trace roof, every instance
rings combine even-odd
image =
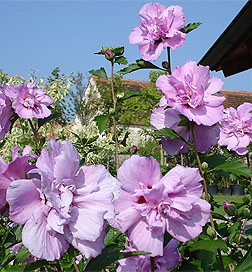
[[[226,99],[224,103],[224,107],[226,108],[231,107],[237,108],[237,107],[245,102],[247,102],[252,103],[252,92],[247,91],[227,90],[223,90],[225,89],[221,90],[220,95],[222,94],[224,95]],[[122,82],[127,85],[131,87],[129,91],[134,91],[139,92],[141,88],[145,87],[149,87],[151,86],[150,82],[146,81],[134,80],[126,79],[122,79]],[[107,79],[99,78],[95,76],[92,77],[96,80],[96,82],[103,85],[107,83]]]
[[[246,102],[248,102],[252,104],[252,92],[244,91],[225,90],[222,90],[221,93],[225,96],[226,100],[224,102],[224,107],[226,108],[231,107],[236,108],[240,105]]]
[[[252,1],[249,0],[244,6],[238,14],[229,25],[212,46],[202,58],[198,63],[206,66],[209,65],[211,70],[220,71],[221,69],[226,77],[252,68]]]
[[[133,91],[139,92],[141,88],[148,87],[152,86],[151,85],[150,82],[146,81],[135,80],[127,79],[122,79],[122,83],[125,85],[128,85],[130,87],[130,91],[135,92]],[[103,78],[101,78],[97,76],[92,76],[95,81],[103,86],[106,86],[108,80]]]

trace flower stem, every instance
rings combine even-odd
[[[113,104],[114,114],[112,117],[113,125],[113,132],[115,140],[115,144],[116,162],[116,170],[118,170],[119,166],[119,149],[117,136],[116,123],[115,115],[116,111],[116,102],[114,90],[114,84],[113,80],[114,72],[114,64],[115,63],[111,62],[111,88]]]
[[[36,146],[37,148],[39,144],[38,141],[38,136],[37,131],[32,122],[31,119],[28,119],[28,121],[30,125],[34,135],[36,144]]]
[[[151,265],[151,272],[154,272],[155,268],[154,261],[155,263],[155,257],[150,257]]]
[[[167,70],[170,75],[171,73],[171,60],[170,47],[167,47],[167,52],[168,62],[168,66]]]
[[[72,257],[72,261],[74,266],[74,268],[76,272],[80,272],[80,271],[75,261],[75,259],[76,258]]]
[[[206,180],[206,175],[202,168],[202,166],[199,155],[196,148],[196,143],[194,134],[193,129],[193,127],[191,127],[192,136],[192,140],[193,146],[195,152],[196,158],[199,168],[201,174],[203,179],[203,183],[205,195],[206,201],[210,202],[209,201],[208,192]],[[220,266],[220,270],[221,272],[224,271],[224,265],[220,249],[217,249],[217,253],[219,258]],[[216,231],[213,219],[211,212],[210,213],[210,223],[212,228]]]

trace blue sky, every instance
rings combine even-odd
[[[11,75],[20,75],[27,78],[32,69],[38,70],[37,75],[47,77],[55,67],[59,66],[62,72],[66,74],[79,71],[86,75],[89,70],[103,67],[108,68],[106,61],[102,56],[94,55],[103,45],[110,46],[125,46],[125,55],[130,63],[141,57],[137,45],[128,44],[128,36],[135,26],[139,26],[139,17],[138,13],[142,6],[150,1],[131,0],[125,1],[121,0],[113,1],[84,0],[74,1],[53,0],[49,1],[6,1],[0,0],[0,6],[1,14],[0,18],[1,32],[0,69]],[[194,1],[190,0],[178,1],[158,1],[166,6],[173,5],[182,5],[186,19],[186,23],[201,22],[202,24],[198,29],[188,34],[185,45],[172,52],[172,66],[182,65],[188,60],[199,61],[244,5],[247,1],[235,0],[220,0],[216,1],[202,0]],[[221,72],[211,74],[223,79],[225,89],[251,90],[252,84],[252,70],[250,70],[224,79]],[[141,72],[139,71],[126,76],[126,78],[148,80],[148,71]],[[159,65],[166,57],[165,52],[155,63]]]

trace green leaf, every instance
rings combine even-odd
[[[42,119],[38,119],[38,128],[39,128],[46,123],[55,119],[60,116],[58,115],[60,114],[52,113],[51,115],[47,117]]]
[[[213,168],[212,171],[222,170],[233,174],[236,176],[239,176],[252,177],[252,174],[249,168],[244,164],[240,158],[239,158],[232,159],[234,160],[224,162],[224,163]]]
[[[0,266],[0,270],[1,272],[3,268],[8,264],[15,259],[16,254],[13,252],[11,253],[10,253],[6,256],[5,257],[2,261],[1,259]]]
[[[97,76],[101,78],[108,79],[105,69],[102,67],[100,69],[96,70],[90,70],[89,73],[95,76]]]
[[[200,158],[202,162],[206,162],[208,165],[210,169],[212,169],[216,167],[221,164],[225,163],[226,159],[226,157],[222,155],[201,155]]]
[[[142,59],[140,59],[135,62],[137,63],[131,64],[127,67],[124,68],[117,72],[120,74],[123,75],[142,69],[158,69],[163,71],[167,71],[166,70],[159,67],[155,65],[150,62],[146,61]]]
[[[239,261],[235,270],[235,272],[245,272],[252,271],[252,245],[244,257]]]
[[[92,143],[96,141],[99,137],[98,135],[93,137],[92,137],[88,139],[87,144],[86,142],[87,145]]]
[[[217,239],[219,240],[200,240],[192,244],[190,250],[192,251],[199,250],[203,250],[210,251],[214,253],[214,255],[216,255],[217,249],[224,250],[222,251],[227,252],[228,249],[226,243],[221,239]]]
[[[187,143],[185,139],[178,134],[178,133],[171,129],[167,128],[165,128],[155,131],[155,135],[158,137],[162,137],[162,136],[172,139],[177,139],[182,141],[186,143]]]
[[[218,213],[214,212],[210,213],[212,214],[213,218],[218,219],[225,221],[227,221],[227,219],[222,215]]]
[[[196,23],[191,23],[187,24],[184,28],[181,29],[181,31],[187,34],[193,30],[199,27],[202,23],[198,22]]]
[[[252,152],[252,143],[250,143],[248,147],[247,145],[247,150],[250,152]]]
[[[103,115],[98,115],[100,116],[96,116],[94,119],[99,130],[100,135],[105,129],[107,124],[107,123],[109,119],[109,116]]]
[[[121,57],[116,57],[114,62],[120,64],[126,65],[128,63],[127,59],[123,56],[119,56]]]
[[[15,265],[18,264],[19,264],[25,261],[28,257],[29,256],[31,255],[27,248],[23,245],[19,248],[19,249],[16,256],[14,263]]]
[[[132,97],[138,96],[142,96],[143,94],[140,92],[128,92],[125,94],[124,95],[121,99],[121,100],[125,100]]]
[[[117,46],[112,49],[113,53],[117,56],[122,56],[120,55],[124,54],[124,47],[122,46]]]
[[[100,271],[109,265],[115,262],[115,261],[129,257],[143,255],[148,255],[152,253],[142,252],[144,251],[128,252],[120,252],[120,249],[116,246],[112,245],[107,247],[106,247],[99,256],[95,258],[90,260],[90,261],[87,265],[84,271]]]
[[[25,272],[28,271],[32,271],[39,268],[46,266],[50,264],[48,261],[44,260],[38,260],[38,261],[31,263],[27,263],[25,266],[24,270]]]

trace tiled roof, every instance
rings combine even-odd
[[[226,90],[222,90],[221,93],[225,96],[226,100],[224,102],[224,107],[226,108],[230,107],[237,108],[237,107],[245,102],[248,102],[252,104],[252,92],[246,91],[242,91]]]
[[[226,90],[221,90],[220,95],[224,95],[226,99],[224,103],[224,107],[226,108],[231,107],[237,108],[237,107],[245,102],[247,102],[252,103],[252,92],[246,91]],[[134,91],[139,92],[141,88],[145,87],[149,87],[151,86],[150,82],[137,80],[123,79],[121,81],[131,87],[129,91]],[[104,86],[107,82],[107,80],[96,76],[93,76],[96,82]]]

